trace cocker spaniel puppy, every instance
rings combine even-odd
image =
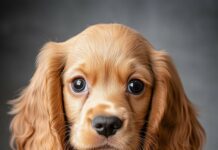
[[[54,42],[50,42],[45,45],[38,56],[37,63],[37,68],[28,86],[24,89],[19,98],[12,102],[13,108],[11,112],[14,116],[11,125],[12,135],[11,144],[15,149],[42,150],[61,150],[66,149],[89,150],[138,150],[142,149],[147,150],[197,150],[202,149],[205,133],[197,118],[196,112],[193,106],[186,96],[179,77],[170,57],[164,51],[156,51],[150,43],[137,32],[123,25],[117,24],[98,24],[90,27],[74,37],[64,42],[58,43]]]

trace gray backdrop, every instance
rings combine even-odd
[[[56,41],[62,41],[67,39],[81,31],[86,27],[92,24],[104,22],[113,22],[122,23],[134,28],[140,32],[158,49],[165,49],[173,57],[187,93],[192,102],[198,107],[200,116],[199,118],[206,130],[207,136],[206,150],[216,150],[218,146],[218,134],[217,130],[218,124],[218,103],[217,99],[218,93],[217,86],[218,68],[217,70],[218,58],[218,2],[215,0],[180,0],[182,1],[174,0],[114,0],[107,1],[99,0],[82,0],[78,1],[68,0],[38,0],[34,1],[26,0],[15,1],[11,0],[0,1],[0,62],[0,126],[0,149],[5,150],[9,149],[9,123],[11,118],[7,113],[11,107],[6,104],[8,99],[12,99],[18,94],[19,90],[27,84],[32,75],[34,70],[35,58],[41,46],[47,41],[53,40]]]

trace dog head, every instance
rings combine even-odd
[[[16,143],[17,149],[66,149],[72,147],[76,149],[121,149],[156,149],[160,148],[169,150],[174,149],[198,149],[202,147],[204,136],[204,132],[201,126],[197,120],[195,111],[185,94],[180,80],[176,70],[169,56],[164,51],[156,51],[148,41],[135,31],[125,26],[118,24],[98,24],[90,27],[74,37],[64,42],[59,43],[51,42],[46,44],[42,49],[38,57],[37,64],[37,68],[30,83],[22,93],[20,97],[13,101],[13,108],[11,113],[15,115],[11,123],[12,135],[12,143]]]

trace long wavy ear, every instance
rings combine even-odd
[[[156,149],[167,150],[191,150],[189,149],[197,150],[202,149],[204,141],[205,133],[202,127],[198,121],[196,112],[191,103],[186,96],[179,77],[170,57],[164,52],[160,51],[151,51],[151,58],[152,68],[154,75],[155,82],[154,85],[153,98],[152,98],[150,114],[148,122],[147,131],[144,145],[146,150]]]
[[[37,68],[28,86],[24,89],[19,98],[11,102],[13,106],[11,113],[14,115],[10,127],[12,131],[11,145],[13,148],[15,144],[16,149],[30,149],[34,150],[45,149],[62,149],[65,131],[64,130],[64,120],[62,106],[62,102],[61,73],[63,69],[65,61],[64,58],[64,52],[59,43],[49,42],[42,49],[38,56],[37,63]]]

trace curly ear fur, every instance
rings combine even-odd
[[[60,49],[60,44],[50,42],[43,47],[38,57],[37,68],[28,86],[24,89],[19,98],[12,101],[13,108],[11,112],[14,116],[10,127],[12,131],[12,135],[11,144],[12,148],[16,147],[16,149],[29,149],[33,150],[46,149],[62,149],[64,137],[64,120],[62,106],[62,102],[61,73],[64,66],[64,51]]]
[[[195,110],[191,103],[186,96],[179,77],[170,57],[164,52],[160,51],[152,51],[151,54],[152,69],[154,73],[155,79],[154,91],[151,105],[151,109],[145,141],[145,149],[148,150],[154,149],[169,150],[201,150],[203,146],[204,141],[205,133],[202,127],[198,121],[196,117],[197,115]]]

